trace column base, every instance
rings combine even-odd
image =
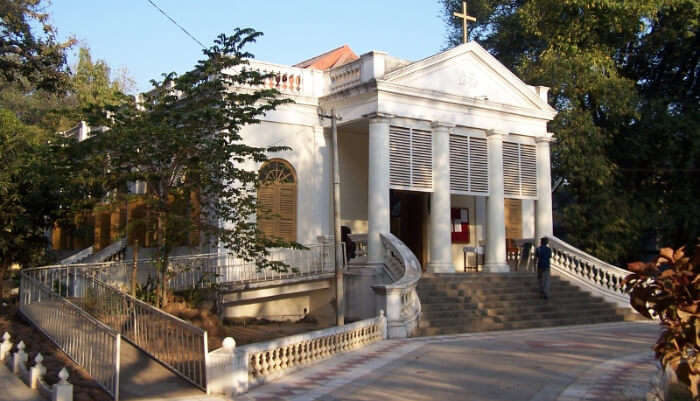
[[[427,272],[432,273],[455,273],[455,269],[452,263],[444,263],[436,262],[434,263],[428,263],[426,267]]]
[[[510,266],[506,263],[487,263],[483,265],[483,271],[487,272],[496,273],[510,273]]]

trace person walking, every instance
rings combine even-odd
[[[548,237],[543,237],[540,242],[540,246],[536,249],[535,254],[537,261],[537,275],[541,297],[546,300],[549,299],[550,293],[550,261],[552,253],[551,248],[548,247]]]

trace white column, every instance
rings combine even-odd
[[[506,260],[506,241],[504,214],[504,190],[503,167],[503,138],[507,133],[498,132],[490,129],[487,133],[488,159],[489,195],[487,201],[486,244],[484,270],[491,272],[509,272],[509,268]]]
[[[544,136],[536,138],[536,157],[537,183],[538,199],[536,204],[535,232],[536,236],[535,240],[538,244],[541,237],[551,237],[553,233],[552,203],[551,188],[551,173],[550,150],[550,144],[553,140],[553,134],[548,133]]]
[[[434,273],[454,273],[454,268],[452,264],[451,248],[450,195],[450,178],[449,147],[450,129],[455,126],[434,121],[432,125],[433,163],[433,190],[430,196],[430,229],[429,233],[430,257],[427,270]]]
[[[390,233],[390,183],[389,172],[390,152],[389,139],[390,115],[374,114],[369,117],[369,142],[368,183],[368,263],[384,263],[384,252],[379,233]]]
[[[530,199],[522,199],[522,238],[529,239],[535,239],[535,201]]]

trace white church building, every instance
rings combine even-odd
[[[367,233],[367,264],[381,263],[384,255],[379,233],[393,233],[413,251],[425,272],[461,272],[479,262],[483,271],[508,272],[507,251],[518,239],[536,239],[553,234],[550,167],[550,144],[553,138],[546,125],[557,113],[547,102],[548,88],[524,83],[476,42],[470,42],[418,61],[405,61],[378,50],[357,56],[346,45],[290,67],[251,59],[250,67],[273,75],[266,83],[294,101],[264,116],[260,124],[245,127],[241,133],[248,144],[261,146],[286,145],[292,149],[276,155],[262,171],[280,178],[259,193],[259,200],[274,211],[275,217],[260,222],[261,231],[301,243],[316,243],[333,235],[333,155],[330,120],[319,117],[334,110],[338,117],[338,140],[341,224],[350,228],[353,234]],[[475,260],[478,252],[484,259]]]

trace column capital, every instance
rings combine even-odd
[[[395,115],[386,113],[378,112],[374,112],[367,114],[363,115],[363,117],[369,119],[369,123],[372,124],[383,123],[390,124],[392,119]]]
[[[440,130],[450,130],[454,128],[456,124],[452,123],[448,123],[439,121],[432,121],[431,124],[431,128],[432,128],[437,131]]]
[[[489,129],[490,130],[486,130],[486,136],[488,140],[496,140],[500,139],[501,140],[505,137],[509,135],[510,134],[506,131],[501,130]]]
[[[548,132],[542,136],[538,137],[535,138],[536,143],[549,143],[556,142],[556,138],[555,138],[553,133]]]

